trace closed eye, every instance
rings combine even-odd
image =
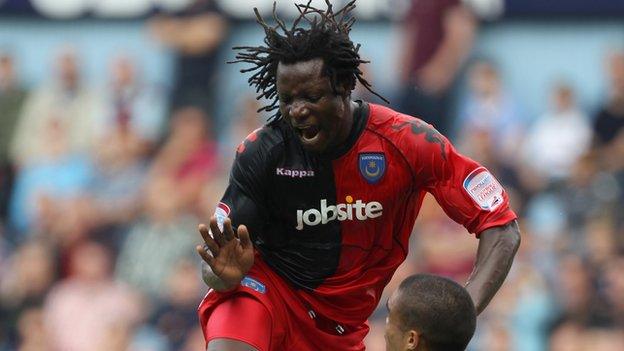
[[[307,100],[314,103],[319,101],[323,96],[322,94],[313,94],[308,96],[307,95]]]

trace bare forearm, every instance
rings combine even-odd
[[[482,312],[499,289],[506,277],[511,267],[516,252],[520,244],[520,233],[516,220],[504,226],[496,227],[485,230],[481,233],[475,266],[467,283],[466,288],[473,299],[478,314]]]

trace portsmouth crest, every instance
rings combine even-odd
[[[374,184],[378,182],[383,176],[385,174],[386,166],[385,154],[381,153],[361,153],[359,156],[359,167],[360,173],[369,183]]]

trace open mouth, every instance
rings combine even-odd
[[[305,141],[310,142],[312,141],[318,136],[319,132],[319,128],[316,126],[307,126],[305,127],[297,127],[297,130],[301,138]]]

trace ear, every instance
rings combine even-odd
[[[420,338],[418,333],[414,330],[409,330],[405,335],[405,341],[406,349],[409,350],[416,350],[420,342]]]

